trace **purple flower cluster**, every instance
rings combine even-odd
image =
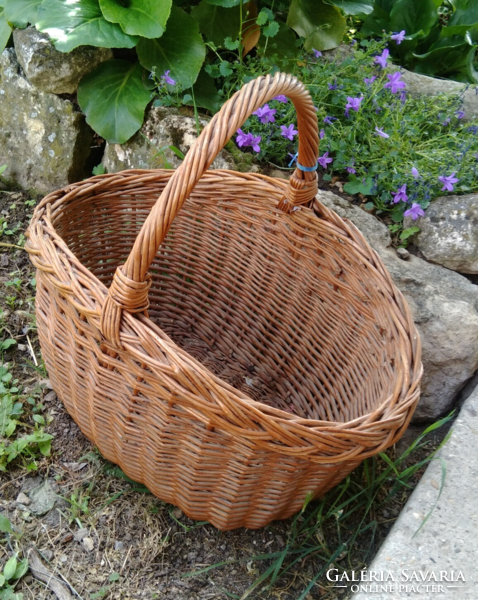
[[[161,77],[162,81],[163,79],[165,83],[170,85],[172,86],[176,85],[176,80],[169,76],[170,70],[166,70],[164,74]]]
[[[259,144],[261,141],[261,136],[255,136],[251,133],[245,133],[240,129],[237,130],[236,142],[239,147],[244,147],[251,146],[255,152],[260,152],[260,148]]]
[[[292,141],[294,139],[295,135],[297,135],[298,131],[296,130],[295,129],[293,123],[288,126],[283,125],[280,127],[281,131],[281,136]]]
[[[345,116],[349,118],[349,110],[351,109],[357,112],[359,111],[361,102],[362,102],[363,98],[363,96],[359,97],[347,97],[347,103],[345,107]]]
[[[275,118],[274,116],[277,111],[278,110],[270,108],[268,104],[266,104],[262,107],[261,107],[252,113],[259,118],[260,122],[264,124],[270,122],[274,122]]]
[[[394,94],[399,90],[405,88],[406,86],[405,82],[401,81],[401,73],[395,72],[386,76],[390,81],[384,84],[384,88],[390,88],[391,93]]]

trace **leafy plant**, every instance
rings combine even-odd
[[[422,74],[445,77],[467,82],[478,82],[478,74],[476,70],[476,50],[478,46],[478,5],[475,0],[406,0],[375,0],[373,12],[366,18],[361,31],[362,35],[381,35],[384,30],[388,32],[405,32],[403,41],[398,40],[391,44],[392,55],[397,58],[401,65]]]
[[[360,194],[370,200],[377,213],[388,213],[393,222],[401,224],[404,216],[419,217],[434,197],[450,192],[470,192],[478,189],[478,124],[463,121],[462,97],[443,95],[435,97],[432,104],[425,98],[410,98],[399,71],[393,70],[387,61],[387,39],[381,42],[365,40],[352,46],[349,55],[336,61],[311,53],[304,53],[291,69],[307,86],[316,105],[320,128],[319,173],[324,181],[331,181],[333,173],[339,175],[346,193]],[[293,167],[297,145],[296,111],[284,97],[267,103],[246,121],[234,138],[241,150],[255,154],[259,160],[266,161],[285,169]],[[233,89],[243,83],[260,66],[251,59],[225,78],[224,89]],[[277,70],[278,66],[272,64],[271,71]]]
[[[51,447],[51,440],[53,436],[44,432],[45,418],[33,409],[32,414],[33,426],[20,421],[20,417],[25,417],[25,409],[18,380],[13,378],[12,374],[6,366],[2,365],[0,369],[0,471],[5,471],[9,463],[18,458],[22,460],[24,467],[30,470],[38,468],[36,462],[38,455],[49,456]],[[13,440],[13,434],[18,432],[19,427],[32,430],[30,434],[19,435]],[[28,395],[26,403],[36,405],[35,399]]]
[[[18,581],[20,579],[25,575],[28,569],[28,561],[25,559],[18,561],[18,556],[16,553],[8,559],[0,572],[0,600],[23,600],[23,593],[14,593],[14,588]],[[13,529],[10,520],[1,514],[0,517],[0,533],[7,535],[7,541],[12,533],[13,535]]]

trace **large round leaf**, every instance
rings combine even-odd
[[[132,35],[139,35],[148,38],[153,38],[160,37],[166,28],[166,24],[171,10],[172,0],[129,0],[127,7],[123,6],[120,0],[99,0],[100,6],[104,17],[109,21],[119,24],[125,33]]]
[[[126,141],[141,127],[144,117],[144,111],[151,98],[151,93],[146,88],[143,82],[147,74],[138,62],[133,63],[123,60],[110,60],[102,63],[94,70],[81,79],[78,91],[78,101],[89,125],[100,135],[111,143],[122,143]]]
[[[327,3],[335,6],[339,8],[347,15],[361,16],[370,14],[373,10],[374,4],[373,0],[326,0]]]
[[[304,46],[307,51],[313,48],[319,50],[327,50],[337,47],[341,42],[346,30],[346,21],[339,9],[320,0],[292,0],[288,14],[287,25],[293,29],[301,36],[306,38]]]
[[[390,14],[391,20],[391,30],[397,32],[405,30],[408,36],[417,32],[422,31],[425,37],[437,21],[438,17],[437,9],[433,0],[420,0],[420,3],[415,0],[398,0],[394,6]]]
[[[18,28],[24,28],[30,23],[35,23],[37,19],[38,9],[42,2],[42,0],[4,0],[4,5],[5,17],[9,23]]]
[[[463,34],[468,30],[478,25],[478,3],[474,0],[461,0],[455,4],[456,10],[450,19],[446,28],[444,28],[444,36],[446,31],[446,35]]]
[[[205,35],[206,39],[213,42],[217,47],[223,47],[225,38],[229,37],[234,40],[237,38],[240,27],[240,12],[238,8],[230,9],[219,6],[214,6],[205,0],[202,0],[199,5],[193,8],[190,15],[199,23],[201,32]]]
[[[4,49],[9,40],[11,33],[11,28],[5,18],[3,8],[0,7],[0,54]]]
[[[155,67],[159,76],[169,69],[171,77],[185,88],[191,87],[196,80],[205,58],[206,50],[205,45],[199,32],[199,24],[183,10],[173,6],[166,30],[162,37],[153,40],[141,38],[137,46],[137,51],[140,62],[146,68],[151,70]]]
[[[48,34],[54,41],[56,48],[63,52],[68,52],[81,45],[87,45],[111,48],[130,48],[136,46],[137,38],[125,34],[118,24],[107,21],[102,15],[98,0],[44,0],[39,9],[38,14],[37,29]]]

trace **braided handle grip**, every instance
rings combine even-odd
[[[277,72],[273,78],[269,75],[260,77],[250,82],[234,95],[210,121],[186,156],[182,164],[175,172],[144,223],[125,264],[117,269],[102,311],[101,320],[102,335],[116,346],[120,347],[119,331],[122,311],[135,312],[146,312],[148,305],[147,297],[150,284],[147,272],[176,215],[200,178],[209,167],[219,152],[249,116],[266,102],[278,95],[284,95],[290,98],[296,108],[299,134],[298,164],[307,167],[316,167],[319,141],[316,110],[307,89],[294,76]],[[295,206],[312,200],[317,192],[317,175],[297,168],[290,177],[287,196],[280,204],[280,208],[288,212]]]

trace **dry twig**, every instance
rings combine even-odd
[[[31,574],[36,578],[45,583],[50,590],[54,593],[59,600],[72,600],[72,597],[67,587],[45,567],[35,549],[31,548],[28,552],[28,557]]]

